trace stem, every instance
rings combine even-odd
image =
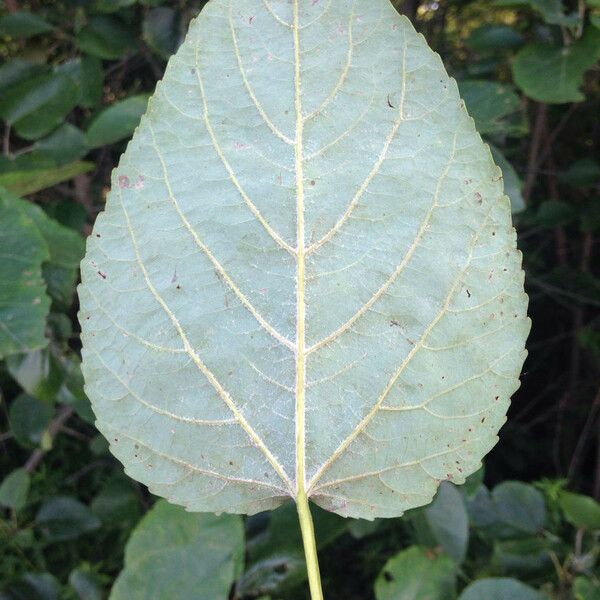
[[[311,596],[311,600],[323,600],[323,596],[314,530],[313,522],[306,492],[302,489],[297,498],[297,507],[302,535]]]

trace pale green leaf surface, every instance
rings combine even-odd
[[[441,480],[464,481],[495,443],[512,393],[517,389],[528,325],[521,264],[501,177],[440,60],[386,0],[297,1],[211,0],[192,24],[187,39],[173,59],[113,177],[113,191],[88,243],[80,291],[84,374],[99,426],[129,474],[157,493],[192,510],[254,512],[276,507],[304,486],[314,503],[343,515],[368,518],[394,516],[431,500]]]
[[[227,600],[232,583],[240,573],[243,566],[244,540],[243,524],[240,517],[229,515],[220,516],[191,514],[160,500],[139,524],[127,543],[125,554],[125,565],[112,590],[109,600],[187,600],[191,598],[204,598],[212,600]]]

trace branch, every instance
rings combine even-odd
[[[51,422],[47,430],[50,440],[53,440],[68,420],[75,412],[73,406],[62,406],[59,410],[57,415]],[[25,470],[30,474],[34,472],[41,462],[48,450],[40,448],[37,448],[31,455],[24,466]]]

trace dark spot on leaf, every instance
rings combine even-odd
[[[400,327],[401,325],[399,321],[393,319],[393,320],[390,321],[390,326]]]
[[[315,180],[311,180],[310,183],[311,186],[315,186],[316,185],[316,181]]]
[[[232,466],[234,465],[233,461],[229,461],[229,465]]]
[[[287,564],[282,562],[282,563],[275,566],[274,568],[274,572],[278,574],[283,574],[287,573],[288,569],[288,568]]]
[[[253,16],[250,16],[248,20],[250,26],[251,25],[252,25],[255,19],[255,18],[254,14]]]
[[[389,582],[394,581],[395,579],[393,575],[388,571],[384,571],[384,579]]]
[[[97,233],[96,236],[97,238],[101,238],[101,234]]]
[[[466,291],[468,298],[471,298],[471,294],[469,290],[470,289],[466,289]]]
[[[387,103],[388,107],[393,108],[395,108],[391,101],[390,95],[388,93],[387,99]]]
[[[477,203],[480,205],[483,203],[483,197],[481,193],[480,192],[476,192]]]
[[[106,274],[100,271],[97,271],[97,273],[102,279],[106,280],[107,276]]]

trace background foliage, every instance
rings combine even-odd
[[[293,506],[247,519],[188,514],[155,499],[125,475],[96,430],[79,369],[76,285],[85,239],[105,199],[111,171],[128,141],[167,62],[204,2],[191,0],[6,0],[0,11],[0,118],[3,122],[0,187],[0,598],[4,600],[135,598],[285,599],[307,598],[301,545]],[[482,470],[460,489],[445,483],[433,504],[394,520],[371,523],[345,520],[318,510],[315,515],[327,598],[378,600],[540,598],[597,600],[600,593],[600,485],[600,282],[594,251],[600,228],[600,0],[436,0],[396,2],[442,57],[448,69],[457,79],[466,104],[504,172],[525,259],[533,325],[524,377],[499,443]]]

